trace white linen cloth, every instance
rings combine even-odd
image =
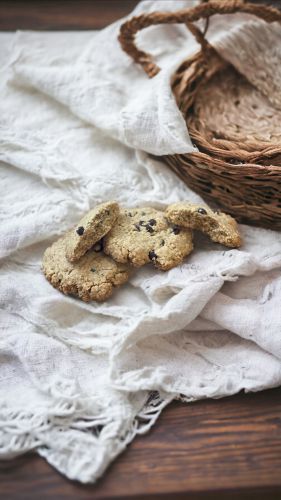
[[[280,299],[281,295],[281,233],[245,226],[240,227],[245,242],[240,250],[229,250],[198,236],[195,250],[183,265],[164,273],[149,266],[136,271],[127,285],[121,288],[104,304],[88,303],[63,295],[49,285],[39,268],[45,247],[74,224],[91,207],[104,200],[115,199],[125,206],[150,205],[161,208],[178,200],[200,200],[160,161],[152,160],[147,153],[161,154],[188,152],[194,150],[170,89],[169,78],[176,65],[198,47],[184,26],[162,26],[148,29],[139,36],[139,44],[154,54],[163,69],[152,81],[122,52],[116,39],[120,21],[98,33],[46,33],[22,32],[12,35],[1,35],[0,157],[1,161],[1,270],[0,293],[1,311],[0,364],[0,456],[5,459],[34,449],[67,477],[84,482],[94,482],[112,461],[137,434],[145,432],[153,425],[162,409],[175,397],[187,402],[201,398],[231,395],[241,390],[255,391],[281,385]],[[247,16],[223,16],[211,21],[210,39],[223,47],[223,39],[231,29],[249,21]],[[182,8],[196,2],[143,1],[134,12]]]

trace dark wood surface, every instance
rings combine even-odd
[[[174,403],[164,410],[154,428],[146,435],[135,439],[125,452],[111,465],[103,477],[93,486],[84,486],[67,480],[54,470],[42,459],[33,453],[10,461],[0,462],[0,498],[4,500],[16,499],[82,499],[86,498],[101,499],[166,499],[183,498],[189,500],[205,499],[212,500],[259,500],[268,499],[281,500],[281,388],[254,394],[242,394],[219,400],[208,400],[186,405]],[[0,30],[31,29],[98,29],[129,13],[137,2],[133,0],[27,1],[0,0]]]
[[[174,403],[165,409],[156,424],[148,434],[135,439],[127,449],[109,468],[103,477],[94,486],[84,486],[69,481],[59,475],[42,459],[34,455],[22,457],[10,462],[0,462],[0,491],[3,499],[36,499],[41,497],[51,499],[69,498],[118,499],[157,498],[173,499],[182,497],[188,500],[205,499],[252,499],[257,500],[281,498],[281,388],[253,394],[242,394],[218,400],[208,400],[187,404]]]
[[[131,12],[138,2],[137,0],[51,0],[0,0],[0,30],[32,29],[41,30],[65,30],[88,29],[100,29]]]

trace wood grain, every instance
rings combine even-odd
[[[4,500],[71,499],[106,499],[145,500],[182,498],[188,500],[281,500],[281,388],[255,394],[242,394],[220,400],[209,400],[186,405],[175,403],[166,408],[155,426],[147,435],[137,438],[128,448],[109,468],[103,477],[94,486],[84,486],[67,480],[54,470],[42,459],[33,453],[8,462],[0,462],[0,498]],[[131,0],[103,0],[27,1],[0,0],[0,30],[31,29],[98,29],[129,13],[138,1]],[[275,5],[280,4],[280,0],[276,0]]]
[[[137,0],[60,0],[56,1],[52,0],[0,0],[0,30],[34,29],[39,30],[61,30],[94,29],[100,29],[131,12],[138,2]]]
[[[40,458],[33,456],[19,458],[10,463],[4,462],[0,464],[0,488],[4,499],[38,499],[43,492],[43,498],[51,499],[62,498],[124,499],[155,498],[161,494],[167,499],[177,498],[181,495],[187,499],[248,499],[281,498],[281,388],[256,394],[240,395],[218,400],[209,400],[188,404],[174,403],[166,408],[155,426],[147,435],[135,439],[125,452],[112,464],[104,476],[93,486],[84,486],[68,481],[55,472]]]

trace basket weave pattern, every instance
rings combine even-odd
[[[123,49],[152,77],[160,70],[149,55],[137,48],[135,44],[135,35],[137,31],[151,25],[169,23],[185,23],[201,45],[201,50],[183,62],[174,75],[171,84],[178,105],[185,118],[190,136],[198,151],[193,153],[169,155],[163,157],[185,183],[210,203],[220,207],[235,217],[238,221],[281,230],[281,113],[253,86],[227,62],[218,53],[205,39],[205,35],[192,23],[200,19],[207,19],[215,14],[245,12],[253,14],[269,23],[276,21],[281,22],[281,12],[271,7],[244,2],[240,0],[212,0],[192,8],[172,13],[155,13],[139,16],[128,21],[121,27],[119,39]],[[259,120],[258,110],[266,110],[265,115]]]

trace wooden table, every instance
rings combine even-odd
[[[137,438],[111,466],[95,486],[84,486],[69,481],[52,469],[44,460],[33,454],[24,456],[10,462],[0,462],[0,496],[3,500],[18,499],[95,499],[168,499],[183,498],[189,500],[205,499],[212,500],[281,499],[281,387],[256,394],[242,394],[219,400],[208,400],[184,405],[175,402],[165,409],[154,428],[147,435]],[[129,12],[137,2],[133,0],[63,1],[1,1],[0,2],[0,30],[31,29],[99,29]]]

